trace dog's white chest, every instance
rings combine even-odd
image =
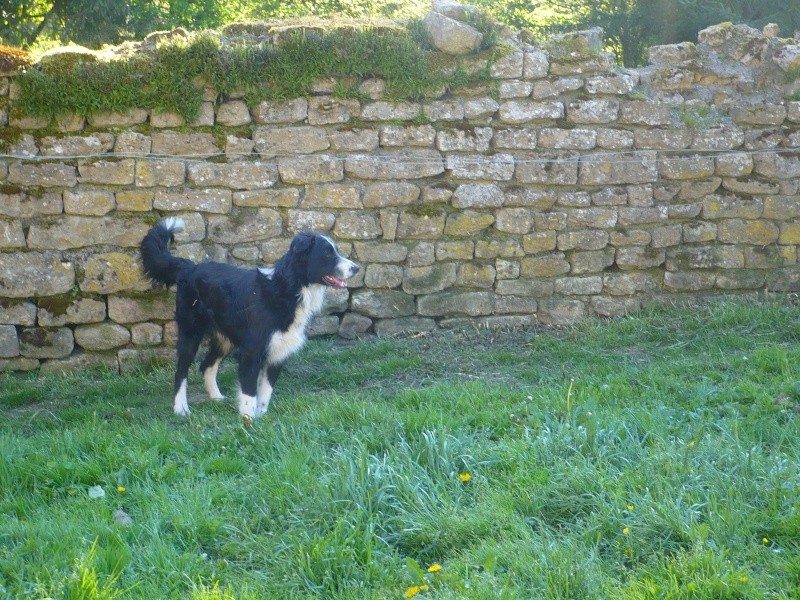
[[[307,340],[306,331],[311,318],[321,310],[324,299],[325,290],[323,286],[313,285],[303,289],[301,301],[296,308],[293,321],[287,330],[275,332],[270,339],[267,350],[270,364],[279,364],[283,362],[290,356],[301,349]]]

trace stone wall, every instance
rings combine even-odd
[[[126,114],[67,115],[53,128],[36,118],[15,118],[13,110],[0,112],[9,146],[0,164],[0,369],[56,371],[102,365],[125,371],[151,359],[170,358],[175,336],[172,292],[152,288],[142,275],[136,246],[148,228],[164,215],[180,215],[188,224],[174,251],[193,260],[221,260],[246,265],[271,264],[285,251],[292,233],[309,228],[332,233],[346,253],[365,266],[348,293],[331,295],[326,314],[313,323],[314,335],[413,332],[448,327],[566,324],[589,315],[618,316],[637,309],[643,302],[687,295],[798,290],[800,230],[800,100],[790,74],[799,72],[800,48],[769,27],[762,31],[726,24],[700,32],[699,43],[651,48],[651,66],[636,70],[620,69],[602,49],[601,31],[562,35],[543,47],[528,46],[518,32],[504,32],[505,55],[491,64],[492,81],[419,102],[390,102],[379,79],[361,81],[363,100],[335,98],[333,81],[320,81],[312,97],[248,106],[239,98],[220,98],[210,89],[198,121],[186,125],[179,115],[134,110]],[[426,21],[434,44],[468,69],[486,66],[486,56],[467,54],[475,36],[454,5],[442,4]],[[0,88],[10,109],[19,91],[8,76]]]

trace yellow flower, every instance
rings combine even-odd
[[[117,486],[117,489],[118,493],[123,494],[126,492],[126,488],[125,487],[120,485],[121,486]]]
[[[630,531],[630,528],[628,527],[624,527],[622,531],[623,534],[625,535],[629,535]]]
[[[742,583],[746,583],[750,580],[749,579],[747,576],[743,575],[741,577],[740,575],[739,582]]]
[[[460,481],[465,483],[471,481],[472,477],[470,473],[466,472],[459,474],[458,477]]]
[[[411,598],[422,592],[429,590],[429,586],[424,584],[417,586],[412,586],[407,589],[403,595],[407,598]]]
[[[635,507],[634,506],[633,504],[627,504],[626,508],[627,508],[628,511],[633,511]]]
[[[762,540],[763,544],[768,544],[770,543],[770,539],[768,537],[764,537]]]
[[[440,571],[442,570],[442,566],[437,563],[433,563],[427,570],[427,572],[431,573],[435,573]]]

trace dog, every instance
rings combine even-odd
[[[176,283],[177,362],[174,383],[174,413],[185,416],[190,414],[187,396],[188,371],[204,338],[209,338],[209,350],[199,366],[209,398],[217,400],[223,399],[215,378],[221,361],[233,350],[238,362],[239,392],[238,411],[246,420],[261,416],[267,411],[274,387],[285,361],[302,348],[307,338],[307,328],[313,316],[320,312],[327,288],[348,289],[346,280],[359,272],[359,265],[341,255],[335,242],[328,236],[312,232],[302,232],[294,236],[288,250],[272,268],[247,269],[216,262],[195,263],[187,259],[173,256],[169,249],[175,233],[184,229],[183,219],[170,217],[152,227],[139,244],[144,273],[152,280],[170,286]]]

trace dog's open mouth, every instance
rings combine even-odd
[[[331,287],[342,289],[347,289],[347,284],[345,280],[336,277],[331,275],[325,275],[321,278],[325,284]]]

